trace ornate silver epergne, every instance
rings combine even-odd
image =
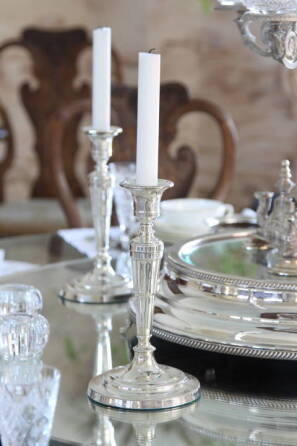
[[[89,384],[88,395],[91,401],[99,404],[123,409],[144,410],[166,409],[180,406],[191,403],[199,398],[200,386],[197,379],[174,368],[157,364],[153,356],[154,348],[150,343],[154,300],[157,289],[160,264],[163,254],[164,247],[163,242],[157,239],[154,233],[153,225],[160,212],[160,201],[162,193],[174,184],[169,181],[159,180],[157,186],[140,186],[134,183],[123,182],[123,186],[133,194],[135,215],[140,224],[138,233],[131,241],[130,247],[132,262],[133,279],[136,305],[136,319],[138,343],[134,350],[134,357],[131,363],[126,366],[115,368],[92,379]]]
[[[293,69],[297,68],[297,4],[296,0],[255,0],[229,1],[220,0],[218,10],[237,10],[238,14],[236,21],[245,44],[253,51],[262,56],[271,57],[283,64],[286,68]]]
[[[250,12],[240,13],[236,21],[244,41],[247,46],[261,56],[270,57],[283,64],[287,69],[295,69],[297,66],[297,12],[293,13],[284,13],[262,14]],[[253,24],[259,25],[260,30],[258,39],[251,29]]]
[[[62,298],[68,300],[84,303],[97,303],[114,301],[115,296],[126,296],[131,294],[131,287],[130,278],[117,275],[111,264],[111,257],[109,253],[109,237],[112,208],[112,199],[114,183],[114,176],[109,170],[107,163],[112,154],[112,143],[114,138],[123,131],[120,127],[111,127],[110,131],[101,132],[93,128],[88,127],[83,129],[84,133],[88,136],[92,144],[92,157],[95,163],[95,170],[89,174],[89,184],[93,221],[95,231],[96,241],[97,253],[93,270],[82,278],[76,280],[72,283],[68,284],[62,292]]]

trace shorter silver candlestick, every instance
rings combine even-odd
[[[120,127],[111,127],[110,131],[101,132],[93,128],[87,127],[82,130],[89,138],[92,144],[92,157],[95,163],[95,170],[89,174],[89,184],[92,212],[96,241],[97,253],[93,270],[82,278],[76,280],[72,283],[68,284],[61,294],[62,299],[87,303],[96,303],[113,301],[115,296],[126,296],[131,294],[131,283],[129,277],[123,277],[117,274],[112,267],[111,262],[111,257],[109,253],[109,243],[110,225],[112,209],[112,200],[114,184],[114,176],[109,169],[107,163],[112,154],[112,143],[114,138],[123,131]]]
[[[200,395],[200,385],[197,379],[175,368],[157,364],[153,355],[154,349],[150,342],[154,302],[154,298],[157,291],[160,262],[163,255],[164,246],[163,242],[157,239],[154,233],[153,225],[160,212],[160,201],[162,193],[174,184],[171,181],[159,180],[157,186],[140,186],[133,183],[124,182],[122,186],[131,191],[134,201],[135,215],[140,224],[139,232],[132,240],[130,246],[135,297],[137,302],[137,311],[136,318],[138,345],[134,349],[134,358],[130,364],[110,370],[92,379],[89,384],[88,395],[92,402],[117,408],[137,410],[144,410],[167,409],[184,405],[197,400]]]

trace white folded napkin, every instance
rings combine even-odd
[[[91,258],[95,257],[96,253],[95,232],[93,228],[75,228],[73,229],[66,229],[58,230],[57,234],[65,240],[65,241],[75,248],[81,253]],[[120,227],[110,227],[110,240],[119,240],[120,232]]]

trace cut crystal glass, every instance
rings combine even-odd
[[[20,284],[9,284],[0,286],[0,316],[6,315],[12,313],[21,313],[34,314],[41,311],[43,305],[42,298],[40,291],[32,286]]]
[[[38,380],[43,367],[43,363],[41,359],[37,358],[30,358],[27,360],[20,361],[17,359],[10,361],[0,360],[0,385],[22,386],[26,385],[26,386],[34,384]]]
[[[0,317],[0,357],[6,360],[19,359],[23,360],[32,357],[39,357],[41,354],[48,340],[49,332],[49,323],[42,315],[28,315],[19,313]]]
[[[243,0],[243,4],[251,11],[257,13],[276,13],[293,12],[297,12],[297,0]]]
[[[47,446],[49,442],[57,399],[60,379],[60,374],[58,370],[35,362],[26,364],[26,377],[32,376],[29,383],[22,373],[23,363],[14,364],[6,363],[4,375],[0,365],[0,405],[1,409],[0,420],[0,429],[2,446]],[[19,367],[19,371],[15,370]]]

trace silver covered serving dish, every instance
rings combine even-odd
[[[175,245],[167,251],[164,263],[164,269],[160,284],[160,294],[156,299],[153,326],[154,334],[164,339],[194,348],[237,355],[263,358],[297,360],[297,277],[274,276],[269,271],[269,265],[273,251],[250,250],[246,249],[254,232],[250,230],[207,235]],[[132,299],[131,305],[132,311],[134,305]]]

